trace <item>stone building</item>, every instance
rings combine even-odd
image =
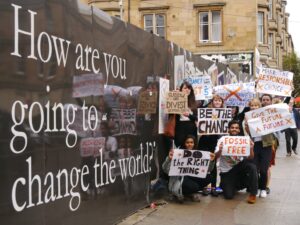
[[[287,0],[253,0],[245,2],[244,0],[177,0],[95,0],[80,0],[88,4],[101,9],[114,16],[121,17],[125,21],[169,40],[189,50],[206,58],[223,62],[227,64],[236,71],[241,71],[249,74],[253,74],[255,49],[258,49],[260,53],[260,60],[265,66],[275,68],[282,68],[282,60],[283,56],[293,51],[293,45],[292,38],[288,31],[288,22],[289,14],[285,11]]]

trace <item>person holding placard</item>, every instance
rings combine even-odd
[[[199,202],[200,200],[200,195],[197,193],[200,191],[205,187],[211,182],[211,179],[210,174],[207,174],[206,178],[202,178],[189,176],[170,176],[169,181],[169,190],[173,196],[175,196],[180,203],[182,203],[184,199],[184,197],[190,196],[191,197],[193,201]],[[187,135],[184,141],[184,143],[181,147],[181,149],[192,150],[196,149],[195,148],[196,139],[195,137],[191,135]],[[171,149],[168,156],[162,166],[163,169],[165,173],[169,174],[170,169],[174,151],[175,150]],[[215,153],[210,153],[210,160],[213,161],[215,157]]]
[[[254,144],[249,137],[237,136],[240,135],[240,126],[239,121],[233,120],[229,122],[229,135],[231,136],[226,136],[220,139],[218,146],[218,151],[216,154],[216,158],[220,157],[220,168],[221,186],[225,199],[232,199],[237,191],[246,188],[250,194],[248,198],[248,203],[253,204],[256,202],[256,197],[258,185],[257,176],[257,170],[255,165],[248,160],[254,158],[253,148]],[[234,136],[234,139],[229,137]],[[248,148],[248,151],[245,150]]]
[[[206,151],[214,152],[217,145],[218,140],[220,137],[220,135],[202,135],[199,139],[198,145],[198,149],[200,149]],[[217,174],[216,161],[214,161],[214,167],[211,173],[212,178],[211,187],[211,195],[215,197],[217,197],[219,193],[216,190],[217,178]],[[208,105],[208,108],[224,108],[224,101],[222,97],[218,95],[214,95],[211,101]],[[203,195],[208,195],[209,193],[206,188],[203,192]]]
[[[194,91],[191,84],[189,82],[185,81],[181,84],[180,89],[180,91],[187,94],[188,96],[188,107],[187,111],[183,114],[179,115],[176,115],[175,135],[174,139],[176,147],[177,146],[181,146],[184,144],[184,140],[187,134],[188,135],[189,134],[195,136],[193,137],[197,137],[197,129],[196,125],[197,115],[197,111],[195,97]]]
[[[269,134],[252,138],[254,142],[254,157],[253,161],[257,168],[258,172],[258,187],[259,189],[258,194],[261,198],[265,198],[267,197],[267,193],[266,188],[268,176],[268,170],[270,165],[272,154],[272,148],[274,141],[274,136],[271,132],[271,134]],[[249,102],[250,110],[250,111],[256,109],[261,108],[261,103],[259,99],[253,99]],[[250,135],[250,133],[247,120],[245,122],[245,128],[248,134]],[[262,97],[262,101],[264,101],[263,99]],[[272,99],[269,100],[272,101]]]

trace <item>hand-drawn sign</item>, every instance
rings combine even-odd
[[[224,100],[227,106],[238,106],[245,107],[251,99],[255,97],[255,85],[254,81],[249,83],[237,83],[225,85],[216,86],[214,89],[215,93],[221,96]]]
[[[223,144],[222,155],[227,156],[242,156],[246,157],[250,155],[250,137],[248,136],[224,136],[218,141],[218,145]]]
[[[245,114],[247,122],[248,122],[249,129],[252,137],[255,137],[264,135],[276,132],[276,131],[280,131],[295,125],[295,123],[290,112],[289,111],[289,107],[288,105],[284,103],[279,103],[281,104],[275,104],[271,105],[251,111],[250,111]]]
[[[232,109],[228,108],[198,108],[198,134],[203,135],[203,134],[207,135],[218,134],[227,134],[228,132],[228,124],[229,122],[232,118]]]
[[[138,113],[140,114],[144,114],[151,113],[149,114],[156,113],[157,103],[157,92],[153,92],[145,91],[141,93],[140,93],[139,97],[138,106]]]
[[[208,169],[210,160],[210,152],[204,151],[195,150],[191,150],[175,149],[174,151],[170,169],[169,174],[169,176],[182,176],[187,175],[195,177],[205,178],[207,174]]]
[[[182,114],[186,112],[188,108],[187,94],[177,91],[170,91],[172,92],[168,92],[166,98],[166,105],[165,112],[168,114]]]

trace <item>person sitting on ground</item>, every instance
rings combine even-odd
[[[237,156],[226,156],[222,155],[223,143],[220,143],[218,151],[216,154],[216,158],[220,157],[220,168],[221,186],[225,199],[232,199],[237,191],[246,188],[250,193],[247,202],[253,205],[256,201],[256,196],[258,188],[257,170],[255,165],[248,160],[253,158],[254,156],[253,148],[254,144],[251,140],[250,145],[250,154],[248,158]],[[229,136],[236,136],[240,135],[240,126],[239,121],[234,120],[229,122]]]
[[[200,200],[200,195],[197,193],[200,191],[205,187],[211,182],[211,178],[209,173],[206,177],[207,178],[202,178],[187,176],[170,176],[169,181],[169,190],[173,196],[175,196],[180,203],[182,203],[184,199],[184,197],[188,197],[189,195],[191,197],[193,201],[199,202]],[[195,137],[192,135],[187,135],[185,139],[184,138],[184,143],[181,147],[181,149],[194,150],[196,141]],[[168,156],[162,166],[163,169],[165,173],[169,174],[171,163],[173,156],[174,151],[175,150],[171,149]],[[215,153],[210,153],[210,160],[213,161],[215,157]]]

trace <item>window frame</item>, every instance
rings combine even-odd
[[[257,43],[260,44],[264,44],[265,42],[265,26],[266,28],[265,23],[265,12],[261,11],[258,11],[257,16]],[[262,24],[259,24],[260,15],[262,15]],[[260,32],[260,27],[261,29],[261,35]]]
[[[167,20],[166,22],[167,17],[165,12],[144,12],[142,15],[143,25],[143,29],[148,32],[146,29],[147,27],[151,27],[150,26],[146,26],[146,21],[145,19],[147,15],[152,15],[152,28],[153,34],[163,38],[166,39],[167,34],[166,30],[167,26],[166,27],[167,22]],[[157,21],[157,16],[163,16],[164,20],[163,26],[158,26]],[[164,36],[159,35],[157,32],[158,29],[156,28],[164,28]]]
[[[224,39],[223,35],[224,29],[223,12],[223,8],[221,7],[213,7],[209,8],[204,8],[198,9],[196,19],[197,17],[197,27],[198,31],[197,38],[197,42],[201,45],[219,45],[223,43]],[[213,12],[219,12],[220,20],[219,24],[220,32],[220,39],[219,41],[215,41],[211,40],[213,39]],[[201,31],[201,25],[204,23],[201,23],[201,13],[207,13],[208,15],[208,23],[207,21],[208,29],[208,40],[201,39],[202,34]]]

